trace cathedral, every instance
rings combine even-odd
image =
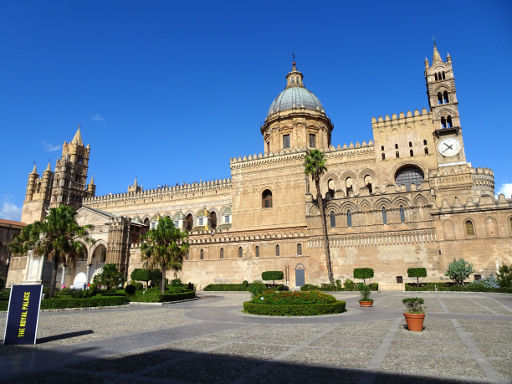
[[[325,212],[334,279],[352,278],[353,268],[369,267],[375,270],[374,280],[383,289],[402,289],[408,280],[407,268],[426,267],[429,282],[448,280],[444,275],[450,262],[461,257],[473,264],[474,280],[495,274],[501,264],[512,264],[512,200],[502,195],[495,197],[493,171],[485,168],[474,168],[466,158],[451,56],[444,60],[434,45],[432,62],[425,58],[425,75],[429,108],[372,118],[373,140],[335,146],[331,141],[333,125],[317,96],[305,87],[302,74],[294,63],[286,78],[286,88],[272,101],[261,129],[263,153],[230,159],[231,178],[146,189],[135,181],[124,193],[96,196],[94,181],[87,182],[90,147],[84,144],[79,128],[71,142],[65,142],[54,172],[49,164],[40,177],[35,166],[29,175],[21,221],[28,223],[43,219],[49,208],[65,203],[77,210],[78,224],[93,224],[90,236],[95,240],[74,266],[61,266],[57,283],[69,286],[84,286],[107,263],[114,263],[128,276],[133,269],[142,267],[140,256],[140,235],[157,224],[159,217],[170,217],[178,227],[189,232],[190,249],[178,277],[202,287],[211,283],[231,283],[261,279],[261,272],[268,270],[283,270],[285,283],[291,287],[328,282],[321,218],[315,199],[315,186],[304,172],[304,160],[308,149],[317,148],[325,153],[327,170],[321,180],[321,193],[325,200]],[[30,255],[11,259],[7,285],[25,282],[48,282],[51,268],[43,258]]]

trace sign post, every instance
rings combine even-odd
[[[11,287],[6,325],[3,344],[36,344],[37,331],[42,293],[43,286],[39,284],[37,285],[14,285]]]

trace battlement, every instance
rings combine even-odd
[[[453,176],[457,175],[468,174],[491,176],[494,177],[494,173],[493,173],[492,169],[479,167],[476,168],[463,166],[461,167],[440,168],[429,171],[429,176],[432,177]]]
[[[184,183],[180,185],[170,186],[165,186],[151,189],[112,194],[90,197],[84,199],[82,204],[86,205],[120,200],[169,196],[172,195],[180,195],[222,189],[231,188],[232,183],[230,178],[226,178],[207,181],[203,181],[191,183],[190,184]]]
[[[410,123],[427,119],[431,119],[432,115],[425,107],[420,111],[416,109],[413,112],[409,111],[405,112],[407,113],[401,112],[398,115],[395,113],[390,116],[386,114],[384,117],[380,116],[377,118],[373,116],[371,120],[373,129],[379,128],[383,128],[401,124]]]
[[[456,197],[452,205],[444,198],[440,206],[436,205],[433,214],[456,213],[460,212],[465,213],[475,211],[489,210],[504,209],[508,209],[512,208],[512,198],[506,198],[504,194],[499,194],[498,199],[491,195],[484,195],[476,197],[470,197],[464,202],[457,198]]]

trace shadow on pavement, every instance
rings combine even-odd
[[[1,383],[39,383],[82,383],[86,384],[107,383],[205,383],[209,384],[232,383],[277,383],[290,384],[314,383],[341,384],[347,383],[400,384],[404,383],[427,384],[470,383],[470,381],[462,381],[453,379],[393,373],[375,372],[367,370],[318,366],[236,356],[184,351],[169,348],[113,358],[92,359],[88,357],[78,356],[63,358],[63,354],[39,349],[37,354],[25,354],[30,356],[26,361],[25,368],[16,373],[3,371],[0,379]],[[49,361],[54,363],[45,365]]]
[[[66,339],[79,336],[86,335],[94,333],[94,331],[92,330],[84,330],[82,331],[78,331],[65,333],[46,337],[38,338],[37,340],[37,344],[41,344],[53,341]]]

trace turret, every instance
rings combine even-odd
[[[30,201],[32,200],[35,189],[36,179],[37,181],[38,176],[39,176],[37,172],[36,164],[35,162],[32,171],[29,173],[28,178],[26,193],[25,201]]]

